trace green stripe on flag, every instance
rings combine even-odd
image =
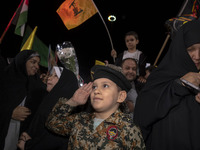
[[[32,50],[34,50],[38,52],[41,58],[40,65],[44,67],[48,67],[48,54],[49,48],[35,35],[34,41],[32,46]],[[25,32],[22,43],[21,47],[22,49],[22,47],[28,38],[30,34],[31,34],[33,30],[29,27],[31,26],[27,26]]]
[[[27,21],[28,11],[24,11],[24,12],[20,14],[17,24],[15,30],[15,34],[22,36],[23,36],[23,32],[25,32],[21,30],[25,30],[21,28],[23,24],[24,25]]]

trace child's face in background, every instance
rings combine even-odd
[[[106,78],[98,78],[100,79],[96,79],[93,83],[92,92],[90,96],[91,98],[91,103],[96,112],[105,112],[112,113],[116,111],[116,110],[119,106],[119,94],[120,92],[116,84],[112,81]]]
[[[136,39],[135,36],[131,35],[127,35],[125,38],[125,42],[128,49],[135,49],[137,45],[139,42],[140,41]]]

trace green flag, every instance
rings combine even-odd
[[[32,47],[32,49],[38,52],[41,58],[40,65],[44,67],[48,67],[48,58],[49,48],[35,35]],[[27,26],[25,32],[22,43],[21,47],[22,49],[22,47],[27,40],[30,35],[31,34],[33,30],[29,27],[31,26]]]
[[[28,6],[29,0],[23,0],[22,7],[21,5],[21,10],[19,10],[20,12],[18,20],[16,26],[15,30],[15,34],[19,35],[23,37],[24,33],[25,25],[27,21],[28,13]]]

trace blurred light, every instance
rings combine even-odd
[[[112,15],[111,15],[109,16],[108,17],[108,21],[112,22],[116,21],[116,16]]]

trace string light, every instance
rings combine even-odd
[[[112,22],[116,21],[116,16],[112,15],[109,15],[108,17],[108,21]]]

